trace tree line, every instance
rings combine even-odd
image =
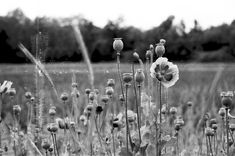
[[[79,18],[79,25],[92,62],[102,62],[115,61],[116,55],[112,47],[113,39],[117,37],[123,38],[124,45],[121,61],[128,61],[128,60],[134,51],[138,52],[141,58],[145,61],[145,54],[151,44],[155,45],[163,37],[166,41],[166,55],[170,60],[186,62],[189,61],[201,62],[224,61],[235,61],[235,20],[230,23],[232,24],[223,24],[203,30],[197,20],[194,21],[194,26],[190,31],[186,31],[186,27],[183,20],[178,25],[173,24],[174,16],[170,16],[159,25],[148,30],[143,31],[133,26],[129,26],[123,27],[121,18],[115,21],[108,21],[106,25],[102,28],[96,26],[90,21],[79,16],[68,18],[57,19],[44,17],[31,20],[27,17],[24,14],[20,9],[16,9],[5,16],[0,16],[0,53],[1,51],[0,63],[22,63],[29,62],[21,52],[17,46],[19,42],[23,43],[31,52],[35,56],[34,36],[40,31],[44,36],[44,42],[47,42],[45,50],[44,49],[45,62],[77,62],[82,60],[82,55],[76,42],[71,26],[67,24],[73,20]]]

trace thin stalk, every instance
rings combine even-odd
[[[112,130],[112,134],[113,146],[113,150],[114,156],[116,155],[115,145],[114,134],[114,127]]]
[[[95,121],[95,125],[98,136],[98,139],[101,147],[102,149],[102,145],[101,138],[98,128],[97,121],[97,117],[96,115]]]
[[[125,112],[126,126],[126,149],[127,153],[129,153],[128,149],[129,151],[128,144],[128,133],[129,129],[127,128],[129,128],[128,123],[127,108],[127,99],[128,95],[127,97],[128,89],[128,84],[126,84],[126,94],[125,107]]]
[[[139,110],[137,109],[137,113],[138,121],[139,125],[138,123],[138,126],[139,133],[140,145],[142,141],[141,140],[141,134],[140,130],[141,126],[141,110]],[[137,107],[138,109],[138,107],[141,108],[141,84],[138,84],[139,98],[139,107],[137,104]]]
[[[162,111],[162,105],[161,92],[162,88],[161,90],[162,86],[162,85],[160,82],[159,91],[159,96],[160,110],[160,114],[159,121],[160,119],[159,132],[159,138],[161,141],[161,130],[162,118],[162,114],[161,109]],[[161,156],[161,149],[159,149],[159,156]]]
[[[208,143],[207,135],[206,137],[206,146],[207,152],[207,156],[209,156],[209,152]]]
[[[148,111],[150,111],[150,106],[151,100],[150,96],[151,98],[150,92],[151,94],[150,87],[150,80],[151,82],[149,70],[150,68],[150,60],[151,59],[147,58],[147,70],[146,68],[147,76],[147,81],[148,87],[147,85],[148,90],[147,88],[147,93],[149,97],[148,102]],[[148,121],[149,119],[149,114],[148,116]]]
[[[59,152],[57,144],[56,135],[55,133],[54,135],[55,145],[57,153],[58,156],[59,156]]]
[[[53,133],[51,133],[53,144],[54,148],[53,152],[54,150],[54,155],[56,156],[56,147],[54,139]]]
[[[138,104],[138,99],[136,86],[136,82],[134,80],[133,82],[134,89],[135,99],[136,106],[137,118],[137,124],[139,137],[140,145],[141,143],[141,132],[140,134],[141,121],[140,119],[141,117],[139,109],[139,106],[140,104],[141,106],[141,88],[140,90],[141,85],[139,84],[138,83],[139,94],[140,92],[139,97],[139,105]],[[132,74],[135,75],[134,68],[134,63],[132,63]]]
[[[226,112],[226,130],[227,144],[227,156],[229,156],[229,127],[228,114],[228,107],[225,108]]]
[[[213,152],[212,147],[210,136],[208,136],[209,145],[210,151],[210,155],[213,156]]]
[[[118,72],[117,70],[118,74],[120,83],[122,95],[124,98],[124,92],[123,85],[122,78],[120,70],[120,52],[117,52],[117,66]]]

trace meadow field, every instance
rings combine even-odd
[[[207,112],[210,114],[210,118],[216,118],[219,120],[218,110],[222,106],[220,96],[221,91],[234,91],[235,85],[235,64],[217,63],[202,64],[196,63],[176,63],[179,68],[179,79],[174,86],[167,89],[167,99],[165,101],[169,107],[176,107],[186,123],[182,134],[183,138],[181,144],[179,144],[180,150],[177,155],[188,156],[197,156],[200,149],[197,136],[198,135],[197,128],[200,120]],[[0,79],[0,83],[5,80],[12,81],[13,83],[12,87],[16,89],[15,99],[9,102],[9,99],[3,99],[3,114],[5,122],[10,125],[13,119],[9,117],[12,112],[12,105],[16,104],[21,106],[20,123],[22,129],[26,129],[27,111],[28,111],[27,100],[25,97],[25,92],[30,91],[35,96],[35,88],[36,74],[35,66],[30,64],[22,65],[16,65],[7,64],[3,65],[0,65],[0,70],[1,74]],[[91,87],[89,80],[89,73],[86,64],[79,64],[61,63],[59,64],[46,64],[45,67],[51,78],[59,95],[67,91],[70,97],[71,91],[71,84],[74,82],[78,83],[78,90],[81,94],[79,98],[79,113],[81,115],[87,104],[87,98],[84,90]],[[116,112],[120,112],[121,105],[117,103],[118,99],[117,97],[121,94],[120,84],[118,78],[117,69],[115,63],[105,64],[92,64],[94,72],[94,87],[99,90],[99,95],[104,95],[108,79],[115,79],[115,90],[113,100],[116,104],[115,108]],[[49,82],[42,75],[41,78],[44,81],[41,87],[44,93],[44,100],[45,112],[48,112],[49,106],[54,105],[56,108],[57,116],[61,116],[64,108],[63,103],[57,99]],[[135,104],[134,92],[130,90],[128,108],[136,112]],[[131,64],[121,64],[121,72],[131,72]],[[153,94],[154,96],[158,94],[158,89],[156,83],[152,86]],[[192,102],[191,113],[187,112],[188,102]],[[134,68],[140,68],[137,63]],[[142,92],[148,92],[146,87]],[[69,99],[68,105],[73,102]],[[10,151],[13,155],[13,150],[9,150],[6,154]],[[45,113],[45,118],[50,117]],[[201,155],[205,155],[207,154],[202,152]],[[213,148],[212,153],[216,153]],[[146,154],[150,156],[156,154]],[[147,81],[145,81],[145,85],[147,86]],[[191,153],[193,150],[195,154]],[[100,96],[98,102],[100,102]]]

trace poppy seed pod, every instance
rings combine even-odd
[[[145,55],[146,59],[150,59],[151,57],[151,51],[149,50],[147,50]]]
[[[97,95],[99,95],[99,90],[98,89],[94,89],[94,93]]]
[[[106,95],[104,95],[101,97],[101,101],[105,103],[107,103],[109,99],[110,98]]]
[[[118,52],[120,52],[123,48],[124,44],[123,46],[122,38],[114,38],[113,47],[114,50]]]
[[[220,116],[223,117],[225,116],[226,112],[225,108],[221,107],[218,113],[219,113]]]
[[[35,101],[35,97],[31,97],[30,101],[31,99],[31,102],[34,102]]]
[[[13,107],[13,111],[15,114],[19,114],[21,111],[21,109],[20,105],[14,105]]]
[[[136,52],[134,52],[133,55],[133,57],[137,59],[137,60],[140,59],[139,54]]]
[[[175,124],[175,130],[178,131],[182,128],[181,127],[180,124]]]
[[[107,86],[112,87],[116,86],[115,85],[115,80],[113,79],[108,79],[107,84]]]
[[[229,128],[233,133],[235,130],[235,124],[230,124],[229,127]]]
[[[97,106],[96,109],[96,114],[100,114],[103,110],[102,106]]]
[[[106,87],[106,94],[110,96],[113,95],[114,91],[115,90],[111,87]]]
[[[171,107],[170,110],[170,114],[175,115],[177,112],[177,108],[175,107]]]
[[[91,89],[87,88],[86,90],[85,88],[85,93],[89,95],[91,91]]]
[[[119,100],[122,102],[126,101],[124,100],[126,99],[122,96],[124,95],[119,95]]]
[[[48,150],[49,152],[53,152],[53,147],[51,145],[50,148]]]
[[[50,116],[54,116],[56,113],[56,109],[53,107],[52,106],[49,110],[49,114]]]
[[[10,88],[7,92],[9,95],[10,96],[12,97],[16,95],[16,91],[15,88]]]
[[[58,127],[56,123],[52,123],[51,122],[50,127],[51,132],[55,133],[56,131],[57,133]]]
[[[214,134],[214,130],[212,128],[208,127],[206,129],[205,127],[205,132],[206,136],[213,136]]]
[[[94,92],[90,92],[89,96],[89,100],[93,101],[95,98],[95,93]]]
[[[65,124],[63,120],[59,120],[58,123],[60,129],[65,129]]]
[[[32,93],[30,92],[26,92],[25,95],[26,99],[31,99],[32,95]]]
[[[217,130],[218,126],[217,124],[212,124],[212,128],[215,132]]]
[[[164,55],[165,51],[165,49],[164,44],[160,43],[158,43],[155,49],[155,54],[156,52],[157,57],[162,57]]]
[[[229,107],[232,105],[232,97],[228,96],[226,96],[222,97],[222,101],[221,99],[223,105],[228,108]]]
[[[144,73],[142,69],[137,69],[136,74],[135,72],[135,77],[134,77],[136,82],[140,84],[141,83],[143,83],[145,79],[145,77]]]
[[[192,101],[188,101],[187,104],[188,107],[190,107],[194,104],[193,103]]]
[[[72,88],[78,88],[78,83],[73,82],[72,84]]]
[[[63,102],[64,100],[64,102],[68,100],[68,93],[64,92],[65,93],[62,93],[60,97]]]
[[[42,144],[43,149],[48,150],[50,147],[50,143],[49,145],[48,141],[43,141]]]
[[[132,81],[133,77],[132,73],[123,73],[123,79],[124,83],[128,84]]]

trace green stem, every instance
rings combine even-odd
[[[125,111],[126,125],[126,149],[127,153],[129,153],[128,142],[128,126],[129,128],[128,123],[127,109],[127,102],[128,100],[127,99],[128,95],[127,97],[128,89],[128,84],[126,84],[126,98],[125,103],[126,101],[125,106]]]
[[[210,151],[210,155],[213,156],[213,152],[212,147],[210,136],[208,136],[209,145]]]
[[[141,143],[141,135],[140,131],[141,123],[140,119],[141,117],[138,104],[138,99],[136,85],[135,81],[133,81],[134,90],[135,98],[136,107],[137,117],[137,125],[138,129],[139,139],[140,145]],[[141,92],[140,88],[141,86],[142,85],[138,84],[139,94],[140,92],[139,97],[139,105],[141,105]],[[134,70],[134,63],[132,63],[132,74],[135,75]]]
[[[122,78],[120,70],[120,52],[117,52],[117,66],[119,79],[121,88],[121,90],[123,98],[124,98],[124,92],[123,85]]]
[[[161,109],[162,111],[162,105],[161,92],[162,88],[161,90],[162,86],[162,85],[160,82],[159,91],[159,96],[160,110],[160,116],[159,121],[160,119],[159,132],[159,139],[161,142],[161,132],[162,134],[161,130],[162,118],[162,114]],[[159,156],[161,156],[161,149],[159,149]]]
[[[225,108],[226,112],[226,130],[227,144],[227,156],[229,156],[229,127],[228,114],[228,107]]]
[[[140,145],[142,141],[141,138],[141,131],[140,133],[141,125],[141,110],[139,110],[137,109],[137,113],[138,121],[138,127],[139,133]],[[137,107],[138,108],[138,107],[141,108],[141,84],[138,84],[139,96],[139,107],[137,104]]]

